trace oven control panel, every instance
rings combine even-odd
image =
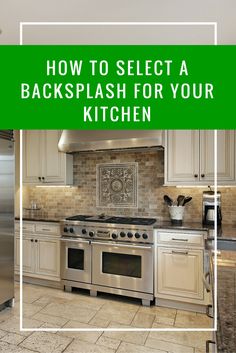
[[[100,239],[118,241],[145,243],[153,243],[153,230],[141,229],[116,228],[102,228],[94,227],[87,225],[82,226],[80,225],[72,225],[64,223],[61,227],[61,232],[63,236],[76,237],[80,237],[94,239]]]

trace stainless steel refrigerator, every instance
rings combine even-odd
[[[12,307],[14,295],[14,204],[15,166],[14,147],[13,130],[0,130],[0,307],[1,309],[4,305]]]

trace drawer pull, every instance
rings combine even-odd
[[[213,319],[215,317],[209,312],[213,312],[213,306],[209,304],[208,306],[207,304],[206,310],[206,314],[208,317]]]
[[[211,340],[207,340],[206,343],[206,353],[209,353],[210,351],[210,345],[216,345],[216,342]]]
[[[177,241],[184,241],[184,242],[189,240],[187,239],[181,239],[177,238],[173,238],[170,240]]]
[[[172,250],[172,254],[185,255],[189,254],[188,253],[188,251],[178,251]]]

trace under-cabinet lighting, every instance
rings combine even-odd
[[[207,185],[196,186],[192,185],[177,185],[174,187],[179,188],[206,188],[209,186]],[[217,188],[235,188],[236,186],[236,185],[223,185],[217,184]],[[171,185],[166,185],[167,187],[171,187]],[[213,184],[212,186],[211,184],[211,188],[214,188]]]
[[[73,186],[63,185],[36,185],[37,188],[70,188]]]

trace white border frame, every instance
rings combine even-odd
[[[23,27],[26,26],[43,26],[47,25],[48,26],[58,25],[63,26],[96,26],[100,25],[107,26],[122,26],[126,25],[131,26],[138,26],[142,25],[147,26],[198,26],[213,26],[214,28],[214,45],[218,45],[218,35],[217,22],[52,22],[48,21],[50,22],[20,22],[20,35],[19,42],[20,40],[20,45],[23,45]]]
[[[217,331],[217,221],[217,214],[215,211],[214,248],[214,315],[214,328],[136,328],[74,328],[23,328],[23,245],[23,235],[22,231],[23,219],[23,164],[23,137],[22,130],[20,130],[20,331],[27,332],[84,332],[82,331],[91,332],[103,332],[107,331],[114,332],[120,331],[127,332],[138,332],[136,331],[147,332],[213,332]],[[120,26],[127,25],[133,26],[140,25],[151,26],[155,25],[160,26],[188,26],[192,25],[199,26],[214,26],[214,45],[218,45],[217,22],[20,22],[20,45],[23,45],[23,27],[25,26],[64,25],[74,26],[76,25],[87,26],[89,25],[94,26],[101,25],[112,26],[116,25]],[[214,130],[214,177],[215,199],[215,210],[217,206],[217,130]]]

